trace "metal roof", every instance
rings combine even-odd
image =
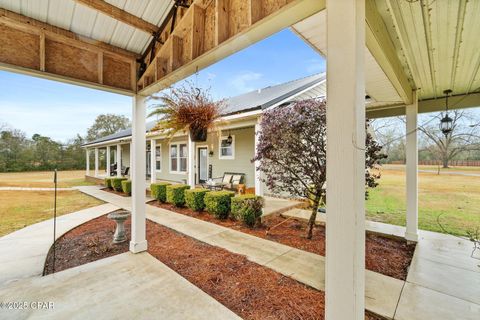
[[[226,107],[226,111],[225,115],[237,114],[253,110],[259,110],[278,105],[288,101],[325,96],[326,90],[326,73],[321,73],[309,76],[284,83],[256,90],[237,96],[229,98],[225,100]],[[84,144],[84,146],[130,137],[131,135],[131,127],[108,136]],[[151,121],[146,123],[146,132],[150,131],[155,125],[157,121]]]
[[[393,52],[398,58],[400,66],[412,89],[417,89],[419,100],[432,100],[443,97],[445,89],[453,89],[452,96],[460,96],[480,92],[480,43],[478,39],[478,32],[480,28],[480,1],[454,0],[438,0],[434,1],[424,0],[407,1],[387,0],[369,0],[370,10],[376,11],[393,45]],[[402,104],[402,99],[382,68],[369,50],[365,48],[365,63],[366,91],[375,101],[366,107],[377,107]],[[326,29],[326,9],[292,26],[295,32],[322,55],[327,55]]]
[[[112,18],[96,10],[92,9],[73,0],[0,0],[0,7],[41,21],[73,32],[77,34],[107,43],[139,54],[143,52],[151,41],[153,36],[146,32],[135,28]],[[138,17],[159,27],[174,4],[174,0],[105,0],[109,3]]]

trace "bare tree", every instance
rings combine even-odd
[[[480,122],[475,117],[473,113],[465,110],[454,110],[449,112],[452,119],[452,131],[445,136],[438,127],[440,121],[443,117],[445,113],[438,113],[432,116],[426,121],[418,126],[418,129],[430,143],[424,148],[441,160],[443,168],[448,168],[451,160],[463,152],[467,151],[478,150],[480,139],[479,132]]]

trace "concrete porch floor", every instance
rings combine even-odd
[[[53,309],[37,310],[29,306],[23,310],[9,310],[0,307],[0,319],[79,319],[226,319],[240,319],[238,316],[146,252],[139,254],[124,253],[47,276],[21,280],[0,288],[0,295],[3,301],[29,302],[53,302]]]

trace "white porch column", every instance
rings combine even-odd
[[[94,176],[97,177],[98,177],[99,171],[99,152],[98,148],[95,148],[94,151],[95,160],[94,165]]]
[[[117,144],[116,148],[117,148],[116,154],[117,154],[116,158],[117,170],[117,177],[121,177],[122,158],[121,151],[121,144]]]
[[[413,104],[406,106],[406,197],[407,201],[406,210],[406,229],[405,238],[410,241],[418,241],[418,154],[417,125],[418,103],[417,94],[415,90],[412,95]]]
[[[111,163],[110,155],[111,157],[110,150],[111,152],[110,147],[111,146],[107,146],[106,149],[106,173],[107,177],[110,177],[110,173],[111,169],[110,167]]]
[[[132,122],[132,141],[130,153],[133,161],[130,166],[132,185],[132,198],[131,236],[130,251],[134,253],[138,253],[147,250],[146,231],[146,194],[145,190],[146,162],[146,141],[145,137],[146,131],[146,105],[145,101],[146,97],[138,95],[135,95],[133,99]]]
[[[151,171],[151,184],[156,183],[156,141],[155,139],[151,139],[150,143],[151,145],[151,165],[150,163]]]
[[[365,39],[365,0],[327,0],[327,146],[326,257],[325,283],[326,287],[326,320],[357,320],[364,319],[365,295],[365,116],[365,96],[364,63]]]
[[[187,182],[193,190],[194,187],[195,189],[195,143],[191,138],[190,134],[188,132],[188,160],[187,158],[188,165],[187,174],[188,174],[187,178]]]
[[[86,149],[86,175],[88,176],[90,173],[90,150],[88,149]]]
[[[258,196],[262,196],[264,195],[263,184],[261,180],[260,180],[262,175],[261,171],[256,168],[260,165],[260,163],[257,159],[254,164],[255,168],[254,176],[255,180],[255,194]],[[257,152],[257,148],[259,141],[259,135],[261,130],[260,121],[260,117],[255,125],[255,153]]]

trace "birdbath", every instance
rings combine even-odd
[[[113,243],[116,243],[114,244],[125,242],[127,239],[125,231],[125,227],[124,224],[126,219],[131,215],[129,211],[123,210],[119,210],[108,214],[107,218],[114,220],[116,223],[116,230],[114,234]]]

